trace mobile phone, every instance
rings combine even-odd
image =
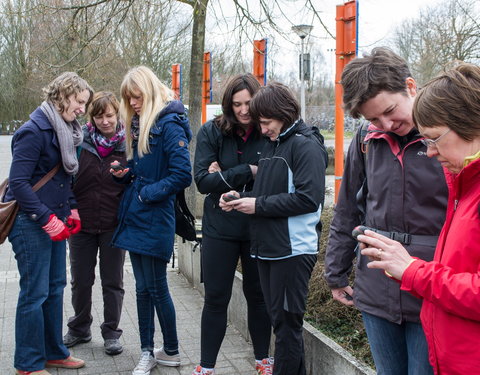
[[[110,167],[112,169],[115,171],[121,171],[125,169],[126,168],[119,163],[115,163],[117,164],[111,164]]]
[[[375,232],[377,231],[373,228],[361,225],[356,227],[355,227],[352,232],[352,236],[356,241],[358,236],[359,235],[363,235],[365,231],[366,230],[370,230]]]
[[[240,198],[232,194],[224,194],[222,197],[222,198],[225,202],[229,202],[235,200]]]

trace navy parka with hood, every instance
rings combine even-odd
[[[192,180],[190,158],[188,147],[188,143],[191,139],[192,135],[183,104],[179,101],[171,101],[158,115],[155,123],[150,130],[149,141],[150,153],[144,155],[140,158],[137,151],[137,145],[135,140],[133,146],[133,159],[129,160],[127,167],[131,170],[119,181],[128,184],[119,208],[119,224],[112,240],[113,246],[125,249],[135,253],[154,256],[166,261],[170,259],[173,251],[175,227],[175,216],[174,205],[176,193],[189,186]]]

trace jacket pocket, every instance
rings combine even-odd
[[[140,199],[138,191],[133,191],[133,196],[127,210],[125,217],[125,224],[141,228],[147,229],[151,228],[153,215],[153,211],[151,205],[143,203]]]

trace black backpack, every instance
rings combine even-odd
[[[185,197],[185,189],[176,194],[175,205],[175,220],[176,224],[175,228],[175,232],[178,236],[182,237],[184,242],[187,241],[191,241],[200,242],[196,232],[195,223],[195,218],[189,209],[186,202]]]

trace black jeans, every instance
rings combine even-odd
[[[204,235],[202,243],[202,252],[201,256],[203,276],[205,291],[205,300],[201,323],[201,366],[208,368],[214,368],[221,344],[225,335],[227,324],[227,309],[231,296],[234,277],[239,258],[242,262],[243,290],[248,305],[248,326],[254,349],[255,358],[259,360],[268,357],[271,332],[271,326],[261,288],[256,260],[250,257],[250,241],[234,241],[218,240]]]
[[[304,352],[303,331],[303,320],[310,277],[318,255],[299,255],[281,260],[258,260],[258,267],[262,288],[275,335],[274,375],[306,375]]]
[[[126,251],[109,246],[114,232],[109,232],[97,234],[91,234],[82,231],[69,238],[71,271],[72,303],[75,315],[68,320],[69,332],[75,336],[84,337],[90,335],[90,327],[93,319],[91,314],[92,302],[92,289],[95,279],[95,269],[97,261],[97,256],[99,252],[100,270],[104,307],[104,320],[100,327],[104,339],[116,339],[121,336],[122,330],[118,328],[124,298],[123,279],[123,269]]]

